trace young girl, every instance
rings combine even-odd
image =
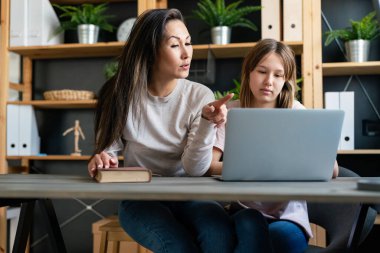
[[[117,151],[123,151],[125,166],[141,166],[151,169],[153,173],[165,176],[203,176],[210,166],[216,127],[225,121],[227,110],[224,104],[229,100],[231,96],[215,101],[211,90],[203,85],[183,79],[188,76],[193,51],[190,36],[180,12],[175,9],[157,9],[147,11],[138,17],[120,58],[118,73],[100,89],[95,122],[96,151],[88,166],[90,176],[94,176],[98,168],[118,167]],[[235,243],[233,225],[229,217],[218,203],[213,201],[134,201],[126,200],[121,203],[119,210],[120,223],[127,233],[139,243],[155,253],[164,252],[232,252]]]
[[[242,202],[238,202],[238,211],[233,215],[238,239],[236,252],[277,252],[288,253],[304,252],[308,244],[308,238],[312,236],[308,218],[306,201],[290,201],[281,203]],[[304,109],[303,105],[295,100],[296,68],[294,53],[289,47],[282,43],[272,39],[265,39],[258,42],[245,58],[242,71],[240,101],[231,102],[230,107],[240,106],[246,108],[279,108]],[[225,127],[217,129],[217,137],[214,145],[212,162],[209,174],[220,174],[222,167],[221,159],[224,148],[224,139]],[[338,166],[336,162],[332,177],[336,177],[338,173]]]

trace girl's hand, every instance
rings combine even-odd
[[[88,166],[88,170],[89,174],[91,177],[95,177],[98,169],[103,168],[107,169],[108,168],[114,168],[118,167],[118,161],[117,157],[113,157],[103,151],[99,154],[94,155],[94,157],[89,161]]]
[[[202,108],[202,116],[203,118],[212,122],[216,124],[216,128],[217,127],[221,126],[225,121],[226,123],[227,112],[227,108],[225,104],[234,96],[233,92],[220,99],[210,103],[206,105]]]
[[[335,161],[334,165],[332,178],[336,178],[338,176],[339,172],[339,167],[337,161]]]

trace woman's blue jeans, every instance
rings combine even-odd
[[[231,218],[225,211],[221,205],[213,201],[131,201],[127,200],[121,202],[119,209],[119,217],[120,223],[124,230],[137,242],[155,253],[197,253],[195,252],[216,253],[233,252],[236,243],[235,239],[234,228]]]
[[[308,246],[308,239],[301,227],[291,221],[267,219],[258,211],[254,209],[241,209],[232,216],[234,220],[237,237],[237,245],[234,253],[256,252],[261,253],[269,253],[273,252],[278,253],[303,253]]]

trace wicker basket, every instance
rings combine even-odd
[[[65,89],[63,90],[57,90],[47,91],[43,93],[44,98],[47,100],[85,100],[94,99],[95,97],[95,93],[91,91],[81,90],[71,90]]]

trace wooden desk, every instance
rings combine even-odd
[[[360,191],[356,189],[356,183],[359,178],[340,178],[325,182],[224,182],[208,177],[192,177],[180,178],[154,177],[150,183],[96,183],[88,177],[38,174],[9,174],[0,176],[0,198],[40,198],[63,199],[68,198],[107,199],[156,200],[204,200],[209,199],[222,201],[239,200],[274,201],[280,201],[296,199],[312,202],[361,203],[380,203],[380,191]]]
[[[48,231],[52,245],[56,252],[66,253],[65,247],[54,209],[50,199],[82,198],[87,199],[109,199],[120,200],[124,199],[137,200],[205,200],[209,199],[222,201],[241,200],[271,201],[302,200],[313,202],[358,203],[380,203],[380,191],[360,191],[356,189],[356,183],[359,178],[340,178],[325,182],[223,182],[214,178],[204,177],[169,178],[163,177],[154,177],[150,183],[97,183],[88,177],[38,174],[8,174],[0,176],[0,201],[3,205],[14,202],[22,203],[21,209],[20,220],[17,231],[13,252],[21,253],[25,252],[27,238],[30,231],[34,205],[38,202],[41,206],[48,223]],[[353,227],[354,238],[361,238],[357,235],[357,227]],[[366,209],[358,215],[358,220],[365,218],[361,213],[366,213]]]

